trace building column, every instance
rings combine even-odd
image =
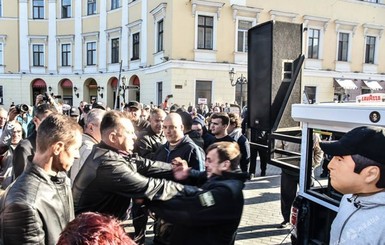
[[[100,1],[100,7],[99,24],[100,22],[99,31],[100,35],[99,36],[99,45],[97,53],[98,55],[99,60],[98,65],[98,70],[101,71],[106,72],[107,58],[107,35],[106,31],[107,25],[107,16],[106,1]]]
[[[127,71],[129,67],[128,65],[129,55],[129,34],[127,24],[128,26],[128,20],[129,16],[128,11],[128,0],[123,0],[122,3],[122,24],[121,41],[121,45],[120,43],[121,48],[121,52],[122,68],[123,69]]]
[[[143,0],[142,3],[142,7],[141,18],[143,21],[141,25],[141,29],[140,52],[140,56],[141,64],[143,67],[147,66],[147,44],[148,40],[147,35],[147,20],[148,4],[147,0]]]
[[[73,54],[72,55],[72,59],[74,66],[74,72],[77,73],[81,74],[83,70],[83,49],[82,28],[82,1],[72,1],[75,5],[74,11],[75,15],[74,14],[75,22],[75,35],[74,46],[72,49]]]
[[[48,30],[48,63],[47,65],[49,74],[50,73],[57,73],[57,55],[58,51],[60,54],[60,46],[59,49],[57,48],[56,31],[56,0],[51,0],[49,1],[49,5]]]
[[[28,25],[28,0],[19,0],[19,43],[20,51],[19,49],[20,72],[27,73],[31,72],[30,71],[30,54],[29,43],[28,32],[29,34]]]

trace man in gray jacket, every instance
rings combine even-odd
[[[382,223],[385,218],[385,153],[384,149],[385,141],[385,128],[363,126],[353,129],[347,133],[337,141],[329,142],[321,142],[320,146],[325,153],[333,156],[328,166],[330,173],[331,186],[335,189],[343,194],[338,213],[332,225],[330,240],[330,244],[385,244],[385,227]]]

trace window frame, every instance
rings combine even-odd
[[[4,16],[3,15],[3,0],[0,0],[0,17]]]
[[[44,67],[45,65],[45,56],[44,58],[45,52],[45,48],[44,44],[38,43],[33,43],[32,46],[32,66],[35,67]],[[40,50],[35,51],[35,47],[43,48],[41,49],[43,50],[38,49]],[[38,59],[35,59],[36,58]]]
[[[119,61],[120,51],[120,38],[118,37],[116,38],[111,38],[111,64],[115,64],[121,62]],[[114,46],[114,43],[117,41],[117,46]]]
[[[320,59],[321,57],[321,40],[322,30],[319,28],[310,27],[308,28],[307,43],[307,58],[310,59]],[[316,57],[312,56],[314,55],[308,55],[314,53],[314,40],[318,40],[318,44],[316,52]],[[313,34],[311,37],[310,32],[311,30],[314,34],[314,30],[318,32],[318,36],[316,39]],[[311,51],[310,52],[309,48],[312,47]]]
[[[377,36],[371,35],[366,35],[365,38],[365,44],[364,63],[367,64],[375,64],[376,62],[376,56],[377,40],[378,40]],[[372,45],[368,44],[368,38],[372,38],[374,39],[374,43],[372,48],[370,46]],[[372,53],[372,58],[372,62],[370,62],[370,53]],[[371,51],[372,49],[372,52]]]
[[[45,12],[44,14],[45,3],[44,0],[34,0],[31,2],[32,6],[32,18],[35,19],[44,19]],[[35,3],[42,3],[42,6],[36,4],[36,6]],[[35,10],[37,10],[37,17],[35,14]]]
[[[236,36],[235,41],[236,39],[236,44],[235,48],[236,52],[247,53],[248,49],[247,44],[248,41],[247,40],[248,30],[242,30],[243,32],[243,41],[242,50],[239,50],[239,31],[240,33],[239,22],[242,21],[249,22],[251,23],[251,27],[255,26],[255,19],[248,18],[242,17],[237,17],[236,20]]]
[[[340,31],[339,33],[338,31],[337,48],[337,61],[340,62],[349,62],[350,58],[350,53],[351,35],[353,35],[349,32],[345,31]],[[347,41],[341,40],[341,35],[347,35]],[[344,51],[343,53],[345,47],[344,42],[346,43],[346,58],[343,56],[345,56]]]
[[[196,44],[196,48],[200,50],[214,50],[214,45],[215,41],[214,39],[215,33],[214,28],[215,30],[215,16],[213,16],[209,14],[197,13],[197,21],[196,25],[197,33]],[[211,47],[206,46],[206,31],[207,29],[211,29],[212,30],[211,35],[212,33]],[[204,29],[203,34],[204,32],[203,41],[203,47],[200,47],[199,45],[200,35],[199,37],[200,32],[200,28],[202,28]],[[206,26],[206,18],[211,18],[213,23],[212,26]],[[205,17],[204,20],[204,24],[202,25],[199,24],[199,18],[201,17]]]
[[[87,0],[87,15],[92,15],[96,14],[96,0]]]
[[[163,18],[158,21],[157,22],[157,34],[156,36],[157,38],[156,43],[157,41],[156,47],[157,47],[156,51],[159,52],[164,51],[164,20]]]
[[[97,42],[95,41],[90,41],[86,43],[86,62],[87,66],[95,66],[97,63]],[[93,49],[89,49],[89,45],[95,45],[95,47],[90,47]],[[90,59],[91,57],[91,61]]]
[[[111,10],[114,10],[120,8],[120,0],[111,0]]]
[[[132,56],[131,60],[136,60],[140,59],[140,32],[137,32],[132,34]],[[137,37],[137,40],[134,39]]]
[[[156,91],[157,97],[157,105],[161,105],[163,102],[163,82],[161,81],[159,82],[157,82],[157,87],[156,85],[157,93]]]
[[[72,16],[72,0],[67,0],[69,1],[69,5],[64,5],[64,1],[67,1],[65,0],[61,0],[61,18],[65,19],[66,18],[71,18]]]
[[[68,67],[72,65],[72,45],[69,43],[65,43],[61,44],[61,66],[64,67]],[[68,47],[68,50],[64,50],[64,46]],[[66,57],[67,63],[63,62],[65,61],[64,57]]]
[[[4,66],[4,46],[5,46],[3,42],[0,42],[0,66]]]

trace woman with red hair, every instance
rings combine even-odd
[[[135,245],[131,238],[127,236],[123,228],[120,226],[119,221],[111,216],[108,216],[97,213],[91,212],[86,212],[79,215],[73,220],[69,223],[61,234],[57,245],[126,245]]]

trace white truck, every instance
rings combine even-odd
[[[385,103],[379,103],[375,102],[365,103],[365,96],[370,97],[376,96],[368,94],[360,97],[360,103],[342,103],[308,104],[296,104],[292,105],[292,118],[300,123],[301,127],[301,147],[299,173],[300,179],[300,185],[298,195],[293,204],[291,215],[291,222],[293,226],[291,237],[293,244],[328,244],[331,224],[336,215],[342,195],[333,189],[331,185],[328,177],[321,178],[319,174],[313,174],[312,163],[312,159],[313,139],[312,134],[316,132],[324,136],[323,139],[338,139],[345,133],[358,126],[368,125],[385,127]]]

